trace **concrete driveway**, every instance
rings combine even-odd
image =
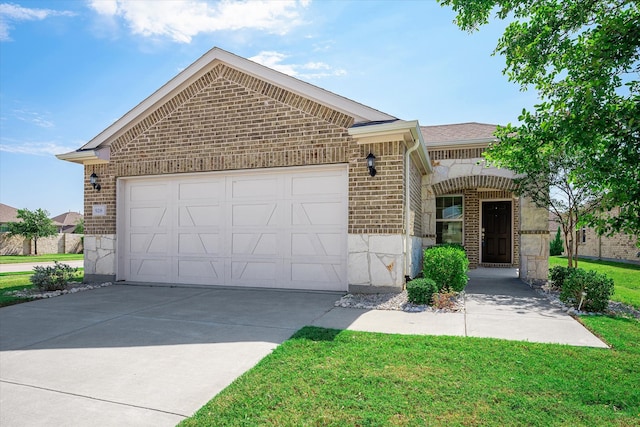
[[[490,337],[585,346],[606,347],[601,341],[570,316],[554,307],[516,278],[512,270],[479,270],[470,272],[464,312],[448,313],[363,310],[333,307],[340,294],[268,290],[113,285],[105,288],[7,307],[0,309],[0,426],[85,426],[173,426],[193,413],[302,326],[308,325],[375,332]]]
[[[302,326],[311,324],[332,308],[339,294],[265,290],[179,288],[114,285],[110,287],[2,308],[0,314],[0,426],[94,425],[99,426],[172,426],[191,415],[211,398],[265,356]]]

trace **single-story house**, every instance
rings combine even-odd
[[[18,209],[8,205],[0,203],[0,232],[4,232],[8,231],[8,223],[15,222],[20,222],[23,220],[17,217]]]
[[[405,121],[215,47],[78,150],[57,157],[85,165],[85,278],[96,280],[374,292],[401,290],[406,279],[420,273],[422,248],[441,242],[460,242],[466,247],[473,267],[481,265],[519,267],[521,278],[531,282],[547,280],[548,234],[547,212],[514,195],[511,172],[479,165],[483,148],[495,140],[491,134],[495,126],[471,123],[458,125],[422,127],[416,120]]]
[[[82,213],[69,211],[51,218],[51,219],[58,229],[58,233],[74,233],[79,223],[84,219]]]

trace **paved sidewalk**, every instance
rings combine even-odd
[[[22,263],[4,264],[0,264],[0,273],[9,272],[25,272],[32,271],[34,267],[39,266],[53,266],[56,264],[53,262],[37,262],[35,263]],[[59,261],[62,263],[70,266],[76,268],[84,268],[84,260],[71,260],[69,261]]]
[[[515,269],[488,269],[478,268],[469,272],[470,280],[466,290],[464,311],[455,313],[435,313],[431,312],[411,313],[396,311],[368,310],[360,310],[349,308],[335,308],[316,321],[314,325],[323,327],[375,332],[406,334],[463,336],[497,338],[512,340],[607,348],[607,345],[589,331],[576,320],[558,308],[551,305],[545,297],[538,294],[518,278]]]

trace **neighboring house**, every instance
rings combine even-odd
[[[7,224],[11,222],[21,222],[22,220],[17,217],[18,209],[5,204],[0,203],[0,232],[7,232],[8,228]]]
[[[637,245],[638,240],[638,236],[621,233],[617,233],[611,236],[598,235],[594,228],[582,227],[576,233],[575,237],[578,241],[578,256],[597,259],[617,261],[627,261],[636,263],[640,263],[640,249]],[[550,214],[549,221],[550,239],[555,238],[555,234],[560,225],[556,218]],[[618,214],[618,208],[611,210],[612,215]],[[566,242],[564,242],[565,247],[565,255],[566,253]],[[562,235],[563,241],[564,241],[564,235]]]
[[[51,218],[54,223],[58,228],[58,233],[74,233],[75,230],[79,222],[83,220],[83,214],[76,212],[71,212],[71,211],[59,215],[55,217]]]
[[[58,158],[85,165],[85,277],[89,280],[106,280],[376,292],[402,289],[406,277],[413,277],[421,271],[421,248],[442,241],[462,240],[473,264],[520,266],[520,277],[531,282],[547,280],[548,244],[546,213],[513,196],[510,172],[475,166],[483,148],[494,139],[486,134],[494,126],[473,124],[422,128],[417,121],[405,121],[219,49],[214,48],[74,153],[60,154]],[[453,130],[454,139],[443,139],[441,131]],[[375,156],[375,165],[368,167],[368,160]],[[486,251],[482,252],[482,226]]]

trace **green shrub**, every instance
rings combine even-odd
[[[42,291],[52,291],[64,289],[67,284],[77,270],[77,269],[65,264],[55,261],[55,265],[46,267],[40,266],[34,267],[34,274],[29,278],[32,284]]]
[[[438,291],[436,284],[433,280],[426,278],[417,278],[408,282],[406,287],[407,289],[408,298],[409,302],[416,304],[427,304],[431,303],[433,294]]]
[[[574,268],[570,268],[562,266],[555,266],[550,269],[549,273],[549,277],[553,289],[560,290],[562,289],[564,282]]]
[[[468,259],[464,250],[451,246],[436,246],[425,250],[423,264],[423,277],[432,279],[436,283],[439,292],[448,287],[452,291],[458,292],[462,291],[467,284],[468,280],[467,274],[469,263]]]
[[[607,309],[610,296],[614,293],[614,284],[613,280],[605,275],[592,270],[586,271],[580,268],[572,269],[564,281],[560,295],[560,299],[567,304],[585,311],[601,312]]]
[[[562,228],[558,227],[555,237],[550,243],[550,256],[557,256],[562,254],[564,250],[564,243],[561,237],[561,229]]]

